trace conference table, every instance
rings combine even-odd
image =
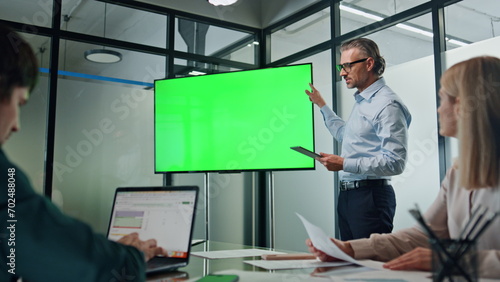
[[[181,268],[174,272],[160,273],[153,275],[147,277],[147,281],[156,282],[181,281],[195,281],[208,274],[235,274],[239,276],[239,281],[243,282],[248,281],[367,281],[395,281],[399,282],[408,281],[431,281],[430,273],[426,272],[408,271],[402,271],[376,270],[354,265],[318,268],[309,268],[278,270],[268,270],[245,263],[243,261],[256,260],[261,260],[261,256],[238,258],[208,259],[191,255],[188,266]],[[255,249],[268,250],[289,253],[298,253],[290,251],[256,247],[238,244],[210,241],[193,246],[191,252],[199,252],[228,250]]]

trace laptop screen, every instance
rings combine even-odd
[[[157,244],[167,251],[168,257],[177,258],[187,258],[188,256],[192,231],[197,193],[197,187],[191,187],[191,189],[182,189],[174,187],[162,187],[150,188],[147,187],[143,188],[118,188],[115,195],[115,199],[108,232],[108,238],[115,241],[126,235],[134,232],[138,232],[140,240],[157,239]]]

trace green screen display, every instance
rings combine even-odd
[[[312,81],[312,64],[299,65],[198,76],[159,80],[155,81],[155,172],[193,172],[315,169],[315,160],[294,151],[290,147],[298,145],[314,151],[313,107],[304,91]]]

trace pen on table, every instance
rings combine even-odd
[[[315,258],[317,257],[312,254],[306,253],[300,253],[296,254],[272,254],[262,255],[261,258],[265,260],[298,260],[317,259]]]
[[[206,240],[200,239],[198,240],[192,240],[191,242],[191,246],[195,246],[206,242]]]

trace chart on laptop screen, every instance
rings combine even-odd
[[[186,257],[188,249],[196,194],[194,191],[122,191],[117,193],[113,209],[108,238],[115,241],[126,235],[134,232],[138,232],[140,240],[156,239],[159,246],[163,247],[168,253],[168,257]]]

